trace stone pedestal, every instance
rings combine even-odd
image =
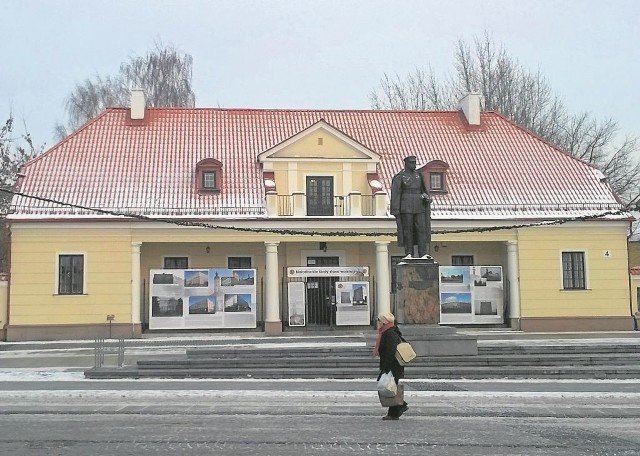
[[[450,356],[477,355],[477,337],[468,335],[458,335],[455,327],[439,326],[440,310],[439,281],[439,265],[429,256],[421,258],[404,258],[396,267],[397,286],[396,293],[396,322],[403,335],[410,343],[419,357],[434,356]]]
[[[400,324],[438,324],[440,315],[439,280],[439,265],[429,256],[421,258],[404,258],[396,265],[396,306],[395,310],[396,322]]]

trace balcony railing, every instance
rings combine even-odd
[[[277,215],[280,216],[292,216],[294,212],[294,204],[293,195],[277,195],[277,210],[278,208]]]
[[[316,204],[313,209],[314,213],[321,209],[327,209],[319,212],[325,213],[331,216],[344,217],[362,217],[387,216],[387,208],[386,193],[382,192],[364,195],[357,192],[354,192],[344,196],[334,196],[331,207],[320,208]],[[267,193],[267,211],[270,216],[308,216],[309,212],[307,206],[307,198],[304,193],[300,192],[287,195],[280,195],[273,193]]]

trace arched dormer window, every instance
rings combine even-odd
[[[437,192],[445,193],[448,191],[447,174],[449,167],[447,163],[441,160],[432,160],[422,167],[420,170],[423,174],[425,176],[426,182],[430,192],[439,193]]]
[[[216,159],[210,158],[206,158],[196,164],[196,183],[198,192],[220,192],[222,188],[222,163]]]

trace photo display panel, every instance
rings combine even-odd
[[[440,266],[440,323],[445,324],[492,324],[504,322],[504,290],[502,266]]]
[[[369,282],[336,282],[336,325],[367,325],[371,324],[370,311]]]
[[[150,271],[149,329],[199,329],[222,328],[256,328],[256,269],[204,268],[202,269],[159,269]]]

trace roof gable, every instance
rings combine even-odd
[[[337,160],[369,160],[377,163],[380,159],[379,155],[322,119],[314,124],[288,138],[284,141],[258,155],[258,161],[262,162],[275,160],[310,159]]]

